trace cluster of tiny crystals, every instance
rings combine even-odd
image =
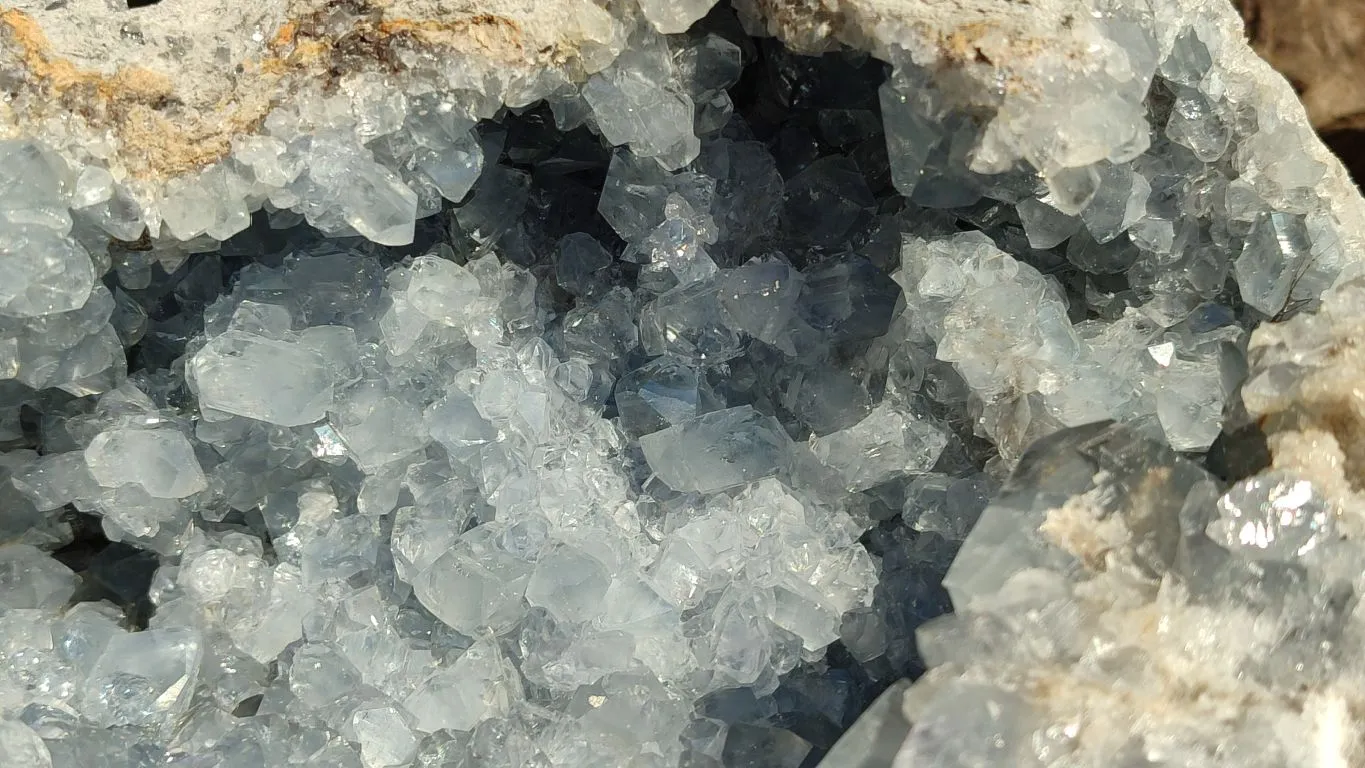
[[[993,116],[960,109],[952,91],[906,57],[887,62],[845,51],[807,58],[750,35],[727,7],[643,0],[612,63],[517,110],[469,89],[407,93],[382,78],[353,77],[334,94],[280,108],[224,160],[146,205],[96,163],[74,164],[36,140],[0,142],[0,642],[0,765],[39,768],[797,766],[818,760],[880,689],[927,666],[970,671],[935,684],[906,752],[912,765],[1287,765],[1280,722],[1195,723],[1200,707],[1148,721],[1099,694],[1062,699],[1065,684],[1028,675],[1084,666],[1076,691],[1149,690],[1193,669],[1142,665],[1176,644],[1207,662],[1193,678],[1208,690],[1252,674],[1267,715],[1329,662],[1307,652],[1349,612],[1300,561],[1332,550],[1333,514],[1310,478],[1276,468],[1226,489],[1193,462],[1217,441],[1246,369],[1247,330],[1268,318],[1312,307],[1344,262],[1303,126],[1256,103],[1252,86],[1218,67],[1222,26],[1120,6],[1096,8],[1091,32],[1117,53],[1102,72],[1001,102]],[[1159,603],[1185,624],[1128,646],[1109,634],[1142,624]],[[1169,758],[1211,748],[1234,726],[1254,738],[1208,764]],[[1241,617],[1218,635],[1203,632],[1213,615]],[[964,612],[913,632],[950,605]],[[1195,586],[1161,589],[1177,571]]]

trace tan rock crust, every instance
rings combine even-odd
[[[475,68],[494,68],[529,74],[546,67],[564,67],[581,58],[585,29],[610,27],[607,13],[587,0],[561,0],[550,7],[533,2],[455,3],[426,0],[272,0],[235,9],[228,0],[200,0],[183,12],[154,7],[127,11],[129,24],[114,32],[96,14],[109,14],[81,1],[53,11],[0,8],[0,63],[20,74],[0,115],[0,136],[49,135],[54,121],[77,119],[86,133],[107,133],[117,148],[121,168],[132,178],[155,181],[197,171],[227,155],[233,137],[256,130],[270,111],[306,83],[332,87],[347,75],[369,72],[393,74],[418,68],[425,57],[463,57]],[[180,38],[165,32],[184,24]],[[237,31],[215,37],[215,28]]]
[[[38,136],[69,158],[102,164],[141,199],[153,201],[162,196],[167,182],[202,171],[229,153],[235,138],[257,133],[275,108],[341,88],[357,77],[380,77],[410,91],[416,83],[502,95],[555,69],[559,80],[578,80],[607,65],[624,44],[633,6],[600,0],[193,0],[166,0],[150,8],[111,10],[109,0],[0,0],[0,73],[6,74],[7,98],[0,100],[0,137]],[[993,109],[1003,99],[1032,93],[1061,73],[1082,80],[1104,65],[1087,0],[732,0],[751,32],[775,34],[795,50],[814,52],[845,44],[890,61],[911,60],[938,73],[944,90],[965,106]],[[1328,168],[1320,193],[1331,202],[1348,253],[1365,252],[1365,202],[1355,191],[1338,161],[1315,141],[1308,151]],[[1220,54],[1232,80],[1284,115],[1303,111],[1291,87],[1246,46],[1234,45]],[[1227,38],[1241,37],[1240,21],[1231,8],[1201,0],[1169,0],[1183,15],[1222,27]]]

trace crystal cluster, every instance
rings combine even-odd
[[[18,471],[14,482],[40,510],[68,504],[99,514],[105,535],[166,557],[150,586],[154,611],[148,631],[127,633],[111,610],[96,610],[75,630],[56,610],[71,596],[76,576],[30,547],[10,550],[16,578],[33,585],[8,606],[29,615],[33,660],[32,676],[11,681],[28,714],[55,709],[155,744],[176,733],[175,749],[227,759],[249,743],[273,765],[287,760],[256,722],[290,722],[335,751],[336,764],[401,765],[467,748],[435,733],[524,740],[557,764],[580,764],[646,749],[668,764],[680,760],[695,698],[725,687],[771,693],[782,674],[838,638],[842,614],[869,601],[877,569],[857,537],[843,488],[802,479],[823,477],[810,449],[796,442],[777,419],[748,405],[727,408],[692,360],[661,356],[626,374],[652,421],[631,422],[634,439],[601,417],[609,380],[638,346],[639,298],[620,287],[552,329],[534,276],[490,253],[460,264],[449,246],[390,266],[376,256],[319,243],[287,253],[279,267],[249,266],[203,314],[204,334],[189,342],[180,373],[142,371],[62,422],[80,452],[50,452]],[[908,418],[901,441],[936,454],[944,438]],[[904,475],[921,465],[892,453],[882,475]],[[714,271],[711,290],[734,290],[744,277]],[[254,698],[256,717],[238,721],[232,714]],[[190,396],[194,411],[172,406],[174,396]]]
[[[154,203],[95,162],[73,162],[36,140],[0,143],[0,765],[377,767],[1189,764],[1220,749],[1224,765],[1307,765],[1301,755],[1346,753],[1321,740],[1301,752],[1277,733],[1327,732],[1357,704],[1342,664],[1352,625],[1357,420],[1340,365],[1356,365],[1357,295],[1345,287],[1322,299],[1321,313],[1248,337],[1265,320],[1318,308],[1320,294],[1354,267],[1348,207],[1328,192],[1338,170],[1242,60],[1225,12],[1168,1],[1143,11],[1108,2],[1071,18],[1091,57],[1078,65],[1061,51],[1034,60],[1037,87],[982,91],[980,60],[954,75],[931,66],[891,22],[865,43],[877,56],[839,51],[808,57],[750,34],[763,26],[751,4],[642,3],[616,13],[617,46],[510,96],[503,82],[409,89],[383,77],[339,76],[336,88],[284,102],[199,176],[173,179]],[[1199,464],[1263,416],[1276,463],[1216,477]]]
[[[910,690],[895,689],[868,713],[864,730],[885,724],[890,746],[871,756],[862,740],[839,745],[826,761],[836,766],[907,764],[922,765],[1102,765],[1140,758],[1159,765],[1310,766],[1353,764],[1360,757],[1359,666],[1354,661],[1362,628],[1358,608],[1360,545],[1337,522],[1329,498],[1304,475],[1276,468],[1221,490],[1217,478],[1164,446],[1151,419],[1067,429],[1042,440],[1026,453],[1002,493],[983,513],[944,580],[958,613],[926,624],[917,632],[918,647],[933,670]]]

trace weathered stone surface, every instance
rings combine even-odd
[[[446,59],[449,71],[470,84],[494,77],[508,92],[550,67],[590,72],[606,64],[620,45],[618,28],[606,11],[587,0],[460,2],[433,0],[269,0],[246,4],[222,0],[188,0],[128,9],[121,0],[75,0],[57,5],[43,0],[17,0],[0,15],[0,30],[4,31],[3,62],[20,78],[17,97],[7,103],[0,126],[10,136],[48,136],[44,121],[56,118],[67,123],[67,152],[78,154],[101,151],[95,138],[109,131],[115,176],[155,181],[198,172],[227,156],[236,137],[257,133],[272,110],[281,104],[338,88],[358,102],[378,97],[390,78],[416,85],[420,60]]]

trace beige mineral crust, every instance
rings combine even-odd
[[[621,50],[638,14],[634,3],[585,0],[258,0],[170,0],[137,9],[121,8],[123,0],[11,0],[0,4],[0,62],[9,95],[0,107],[0,136],[40,138],[70,160],[101,164],[142,199],[154,201],[176,177],[192,177],[230,154],[235,139],[261,133],[270,113],[368,80],[409,92],[428,90],[463,91],[517,107],[606,67]],[[815,52],[845,45],[897,63],[908,61],[928,69],[963,106],[993,109],[1014,98],[1015,115],[1047,108],[1055,86],[1086,80],[1113,64],[1113,54],[1092,22],[1092,2],[1078,0],[735,0],[736,7],[753,34],[773,34],[798,51]],[[1310,155],[1328,169],[1319,187],[1338,221],[1347,253],[1359,253],[1365,241],[1365,205],[1342,169],[1314,137],[1289,84],[1240,42],[1218,53],[1230,93],[1247,92],[1301,129]],[[1171,0],[1162,8],[1221,28],[1228,40],[1243,40],[1240,18],[1221,0]],[[1050,157],[1025,157],[1042,169]]]
[[[158,181],[199,171],[228,155],[234,138],[258,132],[271,110],[319,90],[332,91],[352,77],[374,75],[415,83],[430,79],[434,87],[484,89],[502,82],[504,99],[513,96],[509,89],[550,69],[572,73],[605,65],[620,45],[620,28],[607,11],[589,0],[257,0],[173,0],[137,9],[117,9],[120,0],[72,0],[66,3],[25,0],[0,4],[0,65],[6,72],[8,96],[0,113],[0,136],[41,138],[71,158],[102,157],[116,178]]]

